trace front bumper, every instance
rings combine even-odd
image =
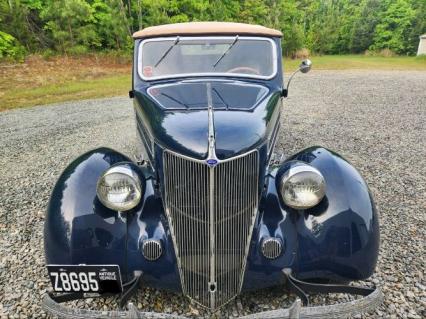
[[[298,297],[291,307],[286,309],[280,309],[257,313],[241,317],[238,319],[298,319],[296,318],[312,319],[346,318],[361,313],[372,311],[382,302],[383,296],[380,289],[376,288],[373,292],[368,295],[356,300],[348,302],[331,305],[307,307],[302,307],[301,301]],[[101,319],[122,318],[120,319],[129,318],[136,319],[140,318],[165,319],[173,318],[174,319],[187,319],[187,317],[169,314],[139,311],[132,303],[128,303],[127,310],[99,311],[94,310],[76,309],[68,307],[56,302],[47,294],[43,301],[43,308],[49,313],[60,318],[74,319],[95,318]]]

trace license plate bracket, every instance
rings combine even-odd
[[[54,291],[60,293],[84,293],[107,294],[120,294],[123,290],[121,276],[119,266],[117,265],[47,265],[48,272],[52,285]]]

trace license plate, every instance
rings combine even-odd
[[[48,272],[53,288],[55,292],[72,293],[96,293],[101,294],[108,293],[112,293],[116,294],[122,292],[122,284],[119,267],[118,265],[47,265]]]

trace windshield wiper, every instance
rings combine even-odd
[[[225,56],[232,48],[236,43],[237,42],[239,37],[238,38],[238,34],[234,39],[234,40],[227,49],[214,64],[213,67],[214,69],[217,65]]]
[[[186,104],[171,96],[165,93],[161,93],[161,95],[162,95],[177,103],[178,104],[182,105],[183,106],[187,109],[189,109],[189,106]]]
[[[218,97],[225,106],[226,110],[229,110],[229,106],[225,101],[223,98],[215,88],[213,88],[212,91],[215,92]]]
[[[169,53],[173,48],[175,46],[179,43],[180,40],[179,35],[174,42],[164,53],[156,63],[154,66],[155,67],[157,67],[162,61]]]

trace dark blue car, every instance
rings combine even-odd
[[[119,317],[142,318],[148,314],[136,309],[128,300],[143,285],[182,293],[201,306],[214,311],[231,301],[242,292],[280,285],[298,296],[292,307],[248,316],[254,318],[327,318],[344,316],[374,308],[381,300],[380,290],[374,287],[348,286],[349,281],[367,279],[374,271],[379,251],[379,228],[377,212],[367,185],[355,168],[335,152],[318,146],[309,147],[285,159],[274,152],[281,125],[283,99],[287,96],[288,87],[283,86],[281,32],[260,26],[234,23],[198,22],[151,27],[135,33],[132,91],[128,92],[133,100],[140,149],[137,162],[112,149],[99,148],[82,155],[68,166],[54,187],[48,207],[45,229],[45,250],[47,266],[53,289],[44,300],[44,307],[53,314],[70,318],[106,318]],[[89,297],[112,295],[120,295],[120,310],[105,312],[76,309],[64,306],[63,302]],[[363,296],[354,301],[331,306],[309,307],[309,294],[339,292]],[[307,73],[311,66],[310,60],[304,60],[298,71]],[[164,318],[168,315],[149,313]]]

